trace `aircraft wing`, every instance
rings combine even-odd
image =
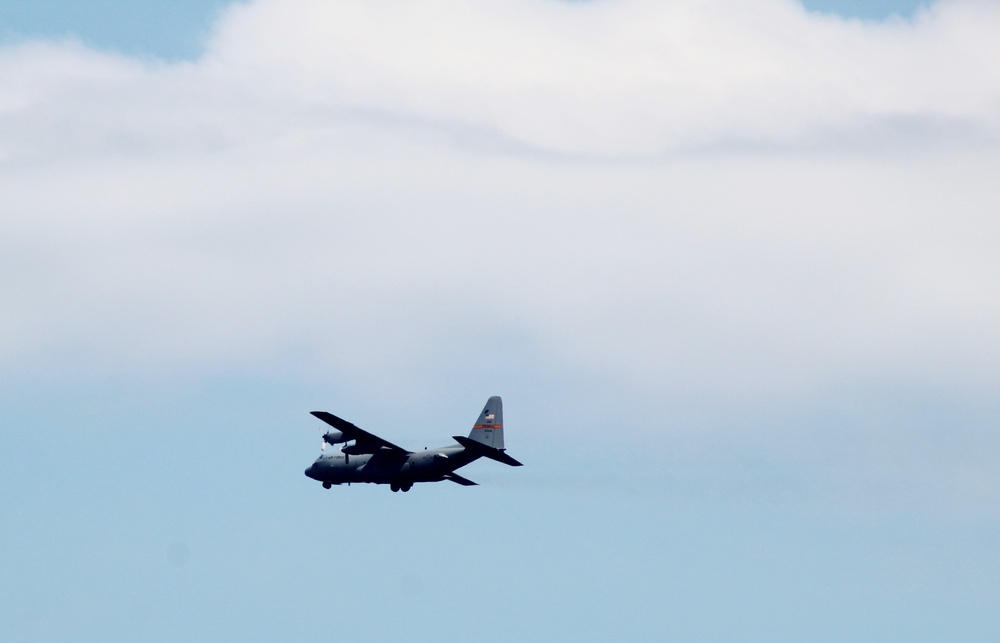
[[[353,424],[328,412],[322,411],[314,411],[310,413],[343,433],[345,437],[356,441],[356,444],[350,447],[352,454],[375,453],[384,449],[398,455],[408,455],[408,451],[360,428]]]

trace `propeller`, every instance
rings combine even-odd
[[[329,444],[338,444],[342,450],[350,444],[354,440],[350,439],[338,439],[334,434],[339,435],[340,432],[326,431],[321,427],[319,429],[321,436],[321,452],[325,452],[325,450]],[[331,441],[327,441],[329,437]]]

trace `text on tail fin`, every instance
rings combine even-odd
[[[487,402],[468,437],[473,440],[496,449],[504,449],[503,430],[503,420],[502,401],[499,396],[491,396]]]

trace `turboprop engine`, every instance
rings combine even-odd
[[[352,438],[345,436],[344,433],[338,430],[331,430],[323,435],[323,442],[329,444],[333,445],[335,444],[349,442]]]

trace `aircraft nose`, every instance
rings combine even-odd
[[[304,473],[307,477],[314,478],[315,466],[316,465],[311,465],[306,469],[305,469]]]

